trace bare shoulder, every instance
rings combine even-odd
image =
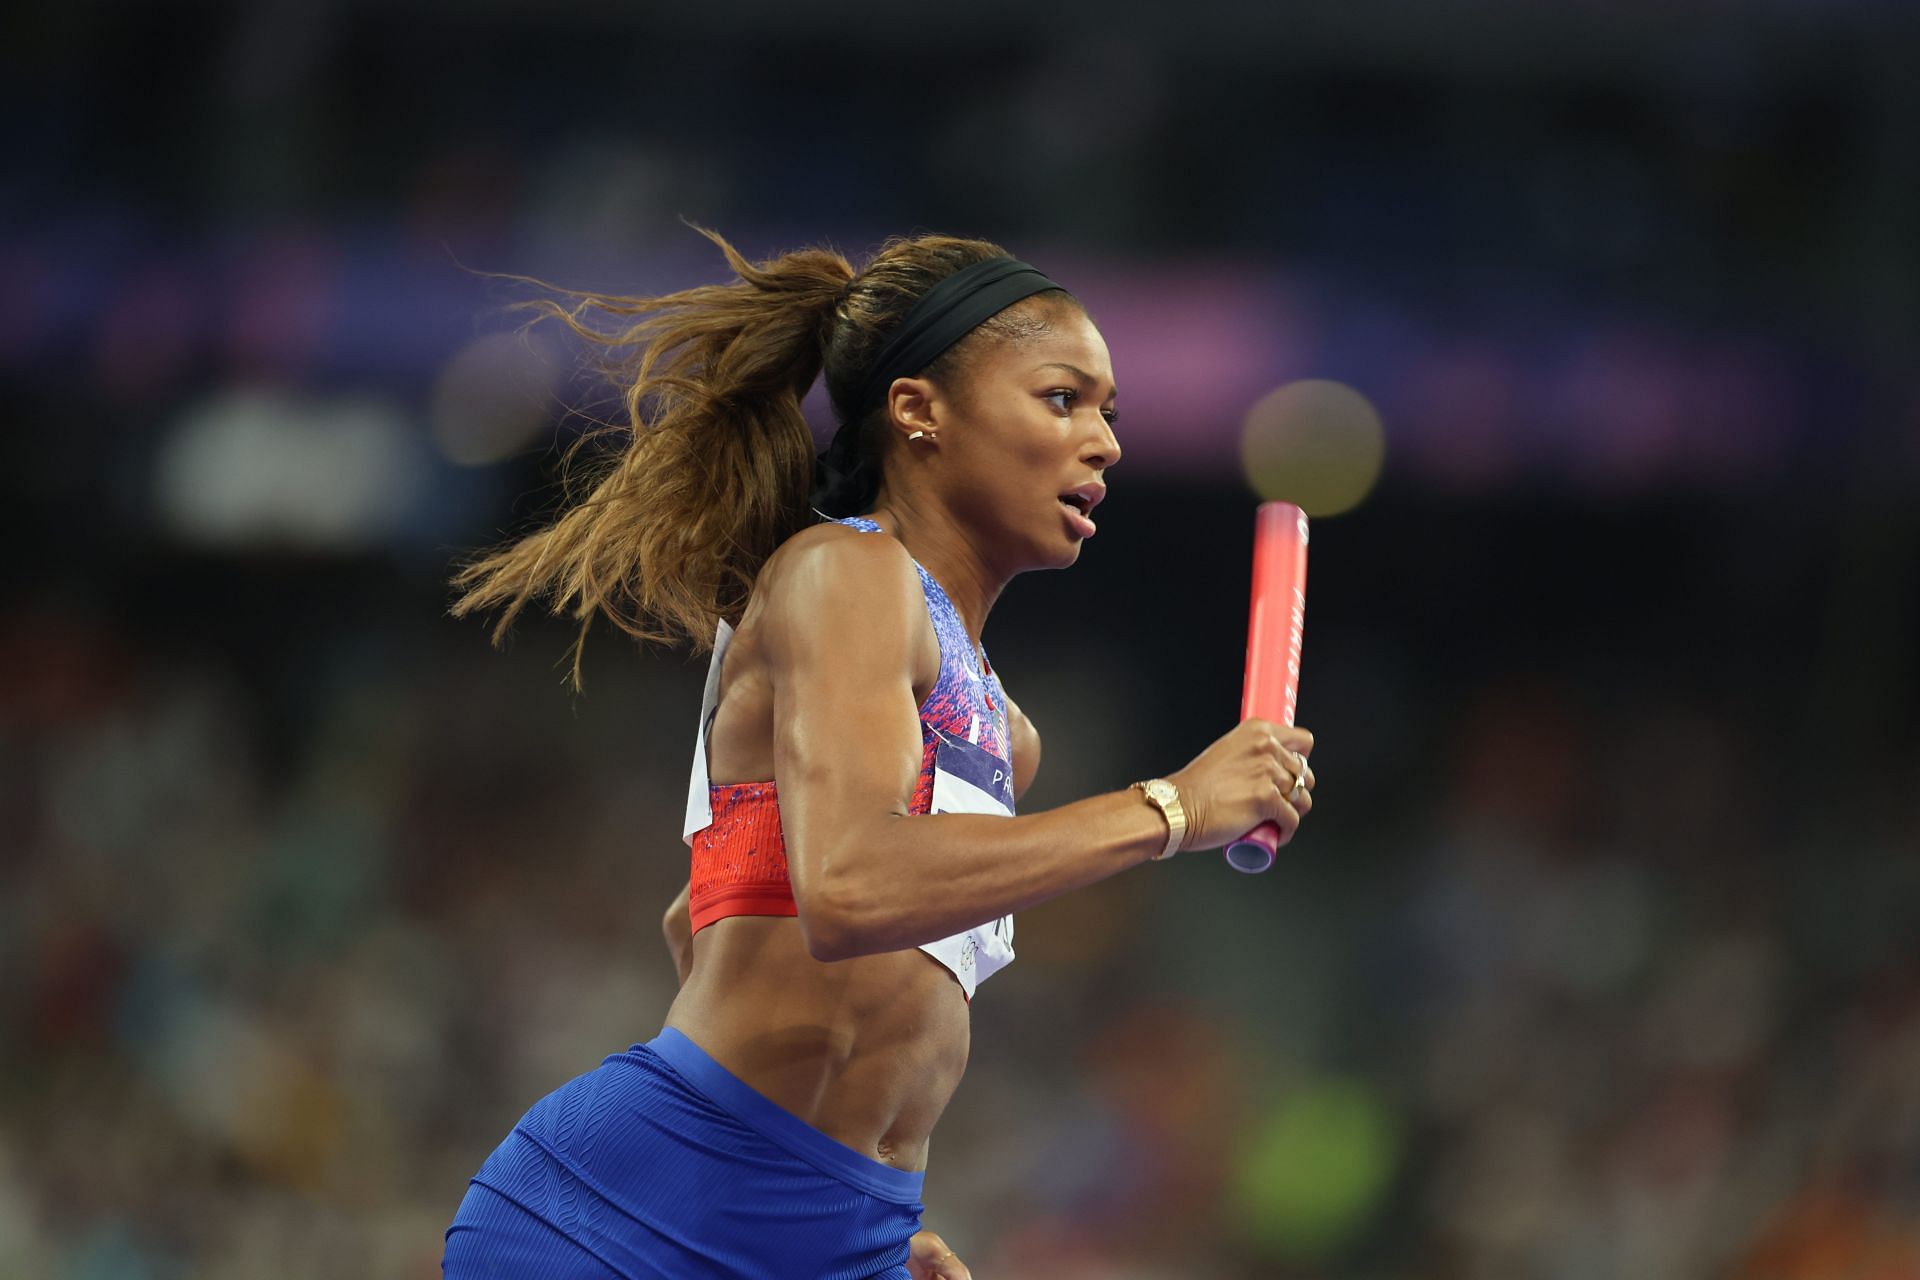
[[[916,623],[926,611],[912,558],[896,538],[823,522],[794,534],[775,550],[762,567],[759,586],[764,596],[764,625],[773,644],[790,652],[806,633],[817,635],[860,636],[873,640],[905,639],[917,633]]]
[[[825,548],[844,547],[854,551],[864,549],[876,557],[897,558],[901,564],[911,567],[911,558],[898,540],[883,533],[867,532],[834,522],[822,521],[792,534],[775,550],[766,563],[768,568],[818,557]]]

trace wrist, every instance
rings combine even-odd
[[[1187,828],[1187,816],[1182,803],[1178,786],[1164,777],[1134,782],[1130,789],[1140,794],[1149,805],[1158,810],[1166,825],[1166,836],[1159,849],[1151,853],[1147,860],[1163,860],[1180,851],[1183,846]]]

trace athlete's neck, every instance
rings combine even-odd
[[[954,605],[966,632],[976,649],[980,647],[985,621],[1006,580],[990,569],[950,516],[941,510],[917,507],[911,501],[889,496],[866,516],[903,543],[910,555],[935,578]]]

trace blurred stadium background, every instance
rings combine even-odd
[[[888,234],[927,229],[994,237],[1086,298],[1113,349],[1126,457],[1076,568],[1016,581],[988,626],[990,652],[1048,743],[1029,811],[1179,767],[1237,714],[1252,503],[1238,446],[1251,407],[1301,378],[1344,384],[1379,413],[1385,468],[1365,503],[1316,525],[1300,717],[1319,734],[1320,804],[1309,831],[1264,878],[1234,876],[1213,853],[1139,871],[1023,916],[1019,963],[978,1003],[972,1069],[933,1142],[926,1215],[985,1280],[1043,1277],[1873,1278],[1920,1277],[1920,342],[1920,11],[1893,1],[1181,4],[1125,18],[1103,5],[448,4],[272,0],[254,5],[41,4],[0,18],[0,406],[13,461],[0,475],[0,520],[17,555],[0,631],[0,1276],[135,1280],[436,1276],[442,1231],[479,1160],[535,1096],[657,1029],[674,984],[657,925],[687,861],[678,833],[703,667],[596,631],[581,699],[562,689],[567,628],[526,623],[504,654],[445,613],[449,561],[537,513],[592,390],[556,336],[513,340],[492,270],[644,293],[720,278],[722,263],[680,216],[717,228],[753,257],[826,240],[858,260]]]

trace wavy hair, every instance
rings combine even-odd
[[[519,612],[535,600],[581,624],[572,649],[571,684],[580,691],[585,638],[595,615],[603,615],[643,644],[688,641],[696,654],[710,650],[719,619],[737,622],[761,565],[786,538],[813,522],[812,498],[849,515],[869,510],[880,489],[887,406],[879,405],[842,429],[858,432],[855,469],[843,478],[822,477],[800,402],[823,370],[830,399],[841,421],[869,365],[918,299],[945,277],[983,259],[1010,256],[994,242],[937,235],[891,238],[860,271],[831,249],[807,248],[750,264],[718,232],[694,227],[718,247],[738,278],[655,297],[630,297],[556,287],[524,276],[503,275],[553,294],[511,304],[534,313],[528,324],[557,319],[587,344],[595,367],[620,397],[625,421],[601,423],[575,440],[561,459],[561,508],[548,524],[467,560],[454,574],[452,616],[498,608],[490,638],[498,648]],[[1045,323],[1018,304],[983,323],[920,372],[951,385],[986,340],[1025,336]],[[1047,290],[1033,298],[1073,300],[1064,290]],[[584,449],[589,462],[579,476],[573,466]]]

